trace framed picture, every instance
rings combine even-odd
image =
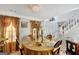
[[[28,22],[24,21],[21,22],[21,27],[23,28],[27,28]]]

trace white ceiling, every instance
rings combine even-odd
[[[45,19],[49,19],[55,16],[59,16],[63,14],[73,10],[77,8],[78,9],[79,8],[79,4],[41,4],[41,8],[42,7],[40,11],[35,13],[34,11],[33,13],[29,7],[29,4],[9,4],[5,5],[7,4],[3,4],[1,5],[0,3],[0,10],[7,11],[11,12],[18,15],[27,17],[27,18],[31,17],[32,18]]]

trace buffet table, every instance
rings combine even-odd
[[[24,40],[22,43],[22,47],[24,48],[24,53],[27,55],[50,55],[52,50],[53,50],[53,47],[49,46],[46,46],[46,43],[41,43],[33,41],[28,40]]]

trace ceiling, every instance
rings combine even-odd
[[[49,19],[55,16],[59,16],[63,14],[71,11],[77,8],[79,8],[79,4],[43,4],[39,5],[41,6],[41,8],[39,12],[32,12],[32,10],[28,7],[31,5],[27,4],[0,4],[0,12],[2,10],[3,11],[7,11],[17,15],[23,16],[29,18],[30,17],[31,18],[44,19]],[[6,15],[6,12],[5,13]]]

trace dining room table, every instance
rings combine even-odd
[[[22,43],[22,47],[24,50],[24,54],[27,55],[51,55],[53,53],[51,53],[53,49],[53,47],[46,44],[49,42],[42,42],[34,41],[26,39],[27,40],[23,40]]]

